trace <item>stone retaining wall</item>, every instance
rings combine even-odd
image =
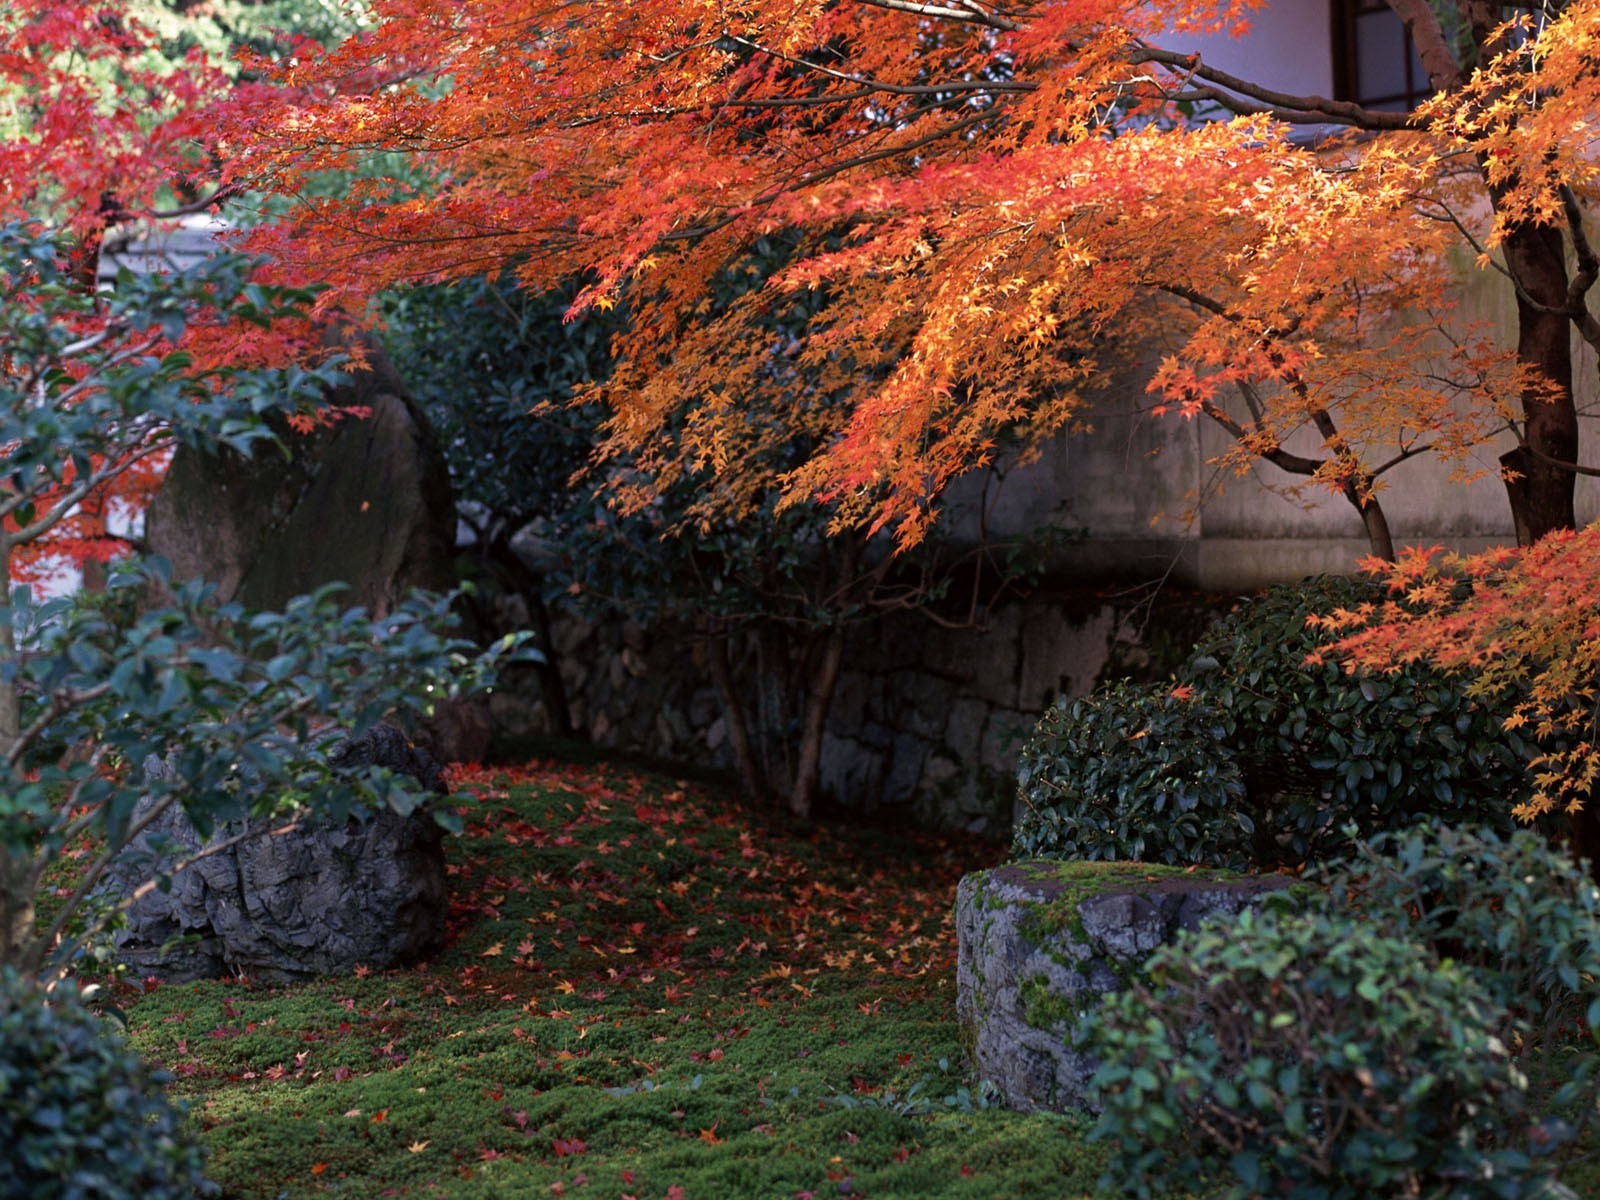
[[[1008,864],[964,877],[957,890],[956,913],[958,944],[957,1011],[963,1041],[978,1079],[994,1086],[1010,1107],[1022,1110],[1090,1108],[1089,1084],[1097,1064],[1072,1044],[1075,1019],[1103,994],[1121,989],[1155,949],[1207,920],[1230,919],[1293,882],[1286,878],[1140,864],[1034,860]]]
[[[1005,605],[989,613],[980,629],[944,630],[916,614],[859,627],[853,634],[825,735],[822,775],[823,792],[846,807],[871,815],[890,812],[927,827],[1005,830],[1012,819],[1016,754],[1044,709],[1059,696],[1084,695],[1108,670],[1137,672],[1152,659],[1167,657],[1146,630],[1170,631],[1169,640],[1183,648],[1217,602],[1201,597],[1181,598],[1152,619],[1144,605],[1128,599],[1086,592],[1061,592]],[[556,614],[552,642],[578,731],[597,745],[698,764],[731,767],[726,718],[691,630],[670,626],[647,628],[634,622],[593,623],[570,614]],[[528,702],[526,688],[499,692],[493,706],[497,734],[549,734],[552,726],[542,704]],[[735,677],[753,682],[758,651],[752,643],[733,656]]]

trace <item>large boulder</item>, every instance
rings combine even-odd
[[[963,1040],[979,1080],[994,1087],[1009,1106],[1025,1111],[1090,1108],[1089,1083],[1098,1064],[1072,1045],[1077,1017],[1105,993],[1121,989],[1155,949],[1206,920],[1232,918],[1292,882],[1278,876],[1250,877],[1219,870],[1192,870],[1148,864],[1030,860],[967,875],[958,886],[956,908],[958,947],[957,1010]]]
[[[411,587],[445,591],[455,586],[454,547],[456,520],[446,462],[426,421],[379,345],[370,341],[363,347],[366,363],[328,396],[329,406],[367,411],[304,434],[279,427],[282,446],[260,445],[249,458],[227,450],[215,456],[180,447],[146,517],[146,538],[152,552],[170,560],[178,579],[201,577],[218,585],[222,598],[260,609],[280,609],[288,599],[336,580],[351,585],[345,602],[364,606],[373,615],[388,614]]]
[[[158,866],[164,870],[210,846],[215,851],[172,873],[170,890],[150,889],[131,904],[115,944],[116,958],[138,972],[177,981],[241,972],[269,982],[290,982],[320,975],[344,974],[359,966],[382,969],[425,957],[443,946],[447,903],[443,831],[424,804],[405,816],[386,808],[337,820],[304,815],[298,821],[239,820],[220,823],[206,841],[176,804],[161,812],[113,865],[107,886],[126,896]],[[436,763],[389,725],[380,725],[329,750],[329,761],[344,770],[379,765],[411,776],[424,791],[444,791]],[[135,810],[135,824],[149,812],[154,799],[147,795]],[[147,778],[158,777],[168,769],[155,759],[146,765]]]

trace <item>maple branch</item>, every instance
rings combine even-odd
[[[1270,89],[1205,64],[1198,54],[1170,51],[1140,42],[1129,59],[1132,66],[1153,62],[1185,73],[1214,86],[1193,89],[1179,98],[1212,100],[1238,115],[1270,115],[1289,124],[1330,123],[1372,130],[1401,130],[1415,127],[1412,114],[1372,110],[1350,101],[1338,101],[1315,95],[1299,96]]]
[[[1532,445],[1518,432],[1519,446],[1528,453],[1545,464],[1580,476],[1600,478],[1600,467],[1593,467],[1567,460],[1559,459],[1544,452]]]
[[[1433,451],[1435,447],[1432,443],[1404,447],[1389,459],[1371,469],[1369,473],[1374,479],[1410,459]]]
[[[1438,200],[1441,212],[1435,213],[1419,205],[1417,212],[1428,219],[1452,226],[1484,262],[1507,278],[1516,286],[1516,278],[1507,265],[1495,259],[1475,232],[1470,229],[1443,199]]]
[[[1275,440],[1263,449],[1252,444],[1252,433],[1211,400],[1191,396],[1199,401],[1200,410],[1244,445],[1250,446],[1254,454],[1291,474],[1312,476],[1325,464],[1325,460],[1312,459],[1289,451]]]
[[[1438,92],[1457,86],[1462,82],[1460,65],[1429,0],[1384,0],[1387,5],[1401,21],[1433,88]]]
[[[203,212],[218,205],[246,191],[244,184],[239,183],[222,185],[209,195],[189,203],[166,209],[151,208],[143,210],[141,215],[155,219],[171,219]]]
[[[987,12],[974,3],[964,3],[959,7],[942,4],[920,2],[916,0],[857,0],[862,6],[909,13],[919,16],[930,17],[977,25],[1005,32],[1016,32],[1022,30],[1023,25],[996,12]]]
[[[1586,295],[1600,277],[1600,261],[1584,230],[1582,209],[1576,196],[1569,184],[1563,183],[1560,188],[1563,206],[1574,248],[1577,268],[1569,282],[1567,296],[1569,314],[1584,338],[1590,345],[1600,348],[1600,324],[1586,305]]]
[[[1037,90],[1037,84],[1017,80],[1005,81],[951,80],[940,83],[915,85],[893,84],[855,73],[841,71],[807,59],[788,55],[742,37],[735,36],[731,40],[765,56],[846,82],[858,84],[870,90],[868,94],[879,93],[901,95],[940,95],[962,91],[1031,93]],[[820,97],[807,99],[822,101],[860,98],[860,92],[846,97]]]
[[[886,159],[900,157],[940,140],[957,135],[973,126],[994,120],[996,114],[987,111],[972,114],[961,120],[910,141],[855,155],[809,172],[797,170],[789,175],[786,180],[744,204],[725,217],[708,223],[670,231],[662,235],[661,241],[666,243],[698,239],[727,227],[749,212],[773,203],[777,198],[791,191],[818,184],[850,170]]]

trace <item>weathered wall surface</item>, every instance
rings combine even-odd
[[[853,635],[825,736],[822,782],[825,794],[854,811],[906,819],[920,825],[1005,830],[1012,818],[1016,754],[1042,712],[1056,697],[1083,695],[1108,669],[1138,671],[1150,655],[1180,652],[1217,602],[1196,596],[1170,602],[1154,617],[1135,596],[1065,590],[998,607],[981,628],[947,631],[915,616],[862,627]],[[691,632],[673,627],[648,629],[631,622],[591,623],[568,615],[555,623],[554,648],[578,731],[599,746],[640,751],[680,761],[731,767],[726,718]],[[551,733],[551,722],[542,705],[528,700],[536,685],[531,677],[491,698],[498,734]],[[735,656],[735,674],[752,681],[753,649]]]

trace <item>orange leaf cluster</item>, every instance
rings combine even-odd
[[[1149,384],[1158,409],[1217,418],[1237,437],[1223,463],[1241,471],[1262,455],[1363,503],[1389,465],[1426,450],[1458,459],[1503,425],[1532,381],[1509,352],[1455,317],[1443,257],[1482,181],[1455,168],[1462,142],[1484,137],[1478,126],[1396,129],[1374,142],[1308,147],[1269,115],[1194,122],[1180,103],[1195,63],[1152,52],[1157,43],[1245,25],[1249,4],[1062,0],[1009,9],[794,0],[737,9],[683,0],[545,7],[512,0],[378,0],[372,30],[331,51],[298,53],[277,75],[287,92],[268,105],[237,104],[224,133],[235,178],[305,198],[294,222],[259,242],[329,280],[350,302],[390,283],[512,269],[532,287],[584,276],[576,310],[626,297],[634,320],[617,348],[624,364],[607,387],[614,445],[645,453],[685,409],[694,428],[657,457],[716,465],[743,461],[753,395],[799,430],[818,421],[807,394],[849,388],[851,404],[824,422],[818,451],[777,480],[792,500],[826,500],[844,523],[890,524],[915,541],[945,483],[1018,439],[1033,445],[1080,419],[1085,396],[1160,343],[1171,348]],[[338,195],[313,197],[316,174],[401,150],[430,175],[425,191],[369,176]],[[771,237],[795,246],[787,268],[715,314],[707,294]],[[772,336],[771,311],[817,289],[825,293],[794,356],[800,387]],[[1549,33],[1551,54],[1533,65],[1571,83],[1561,95],[1593,96],[1586,66]],[[1484,90],[1529,64],[1526,52],[1474,75]],[[1571,130],[1521,123],[1515,137],[1572,139]],[[1316,453],[1289,455],[1286,442],[1301,428],[1313,430]],[[1555,22],[1573,46],[1585,43],[1580,19]]]
[[[1408,662],[1427,660],[1463,676],[1468,694],[1494,700],[1509,708],[1506,727],[1520,730],[1538,749],[1532,768],[1536,792],[1515,815],[1529,820],[1550,811],[1578,811],[1588,803],[1600,770],[1600,614],[1594,603],[1596,581],[1600,579],[1600,524],[1579,531],[1553,533],[1524,550],[1502,548],[1476,555],[1447,554],[1439,547],[1410,550],[1394,563],[1367,563],[1387,583],[1393,598],[1380,607],[1333,614],[1322,623],[1345,634],[1331,651],[1352,669],[1393,670]]]

